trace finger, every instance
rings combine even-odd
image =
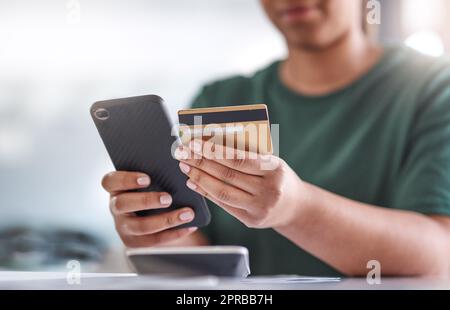
[[[262,176],[267,174],[269,172],[274,170],[278,167],[279,163],[278,157],[271,155],[262,155],[251,152],[248,152],[231,148],[221,145],[217,145],[210,141],[203,142],[203,141],[197,139],[189,142],[189,149],[196,154],[217,162],[230,168],[249,174]]]
[[[136,216],[122,216],[118,217],[117,225],[119,226],[116,228],[126,235],[140,236],[144,235],[153,234],[190,222],[194,219],[194,213],[192,209],[188,208],[183,208],[178,210],[156,215],[140,217]]]
[[[263,179],[259,176],[252,175],[246,174],[203,157],[196,159],[192,158],[184,160],[181,160],[179,165],[182,172],[188,175],[192,167],[194,167],[205,172],[214,177],[228,184],[232,185],[245,191],[249,193],[256,194],[261,185]]]
[[[198,227],[191,227],[189,228],[175,229],[161,232],[156,234],[151,235],[139,236],[126,236],[122,237],[123,242],[124,240],[125,245],[132,248],[137,247],[149,247],[156,246],[168,243],[175,240],[183,238],[197,231]]]
[[[113,193],[148,187],[150,184],[150,177],[145,174],[137,172],[115,171],[105,175],[102,181],[102,185],[105,190],[111,193]]]
[[[249,216],[248,212],[245,210],[233,207],[229,205],[219,201],[213,197],[207,194],[205,190],[204,191],[201,187],[197,187],[196,192],[203,196],[217,205],[223,209],[231,215],[236,218],[242,222],[246,222],[248,220]]]
[[[244,209],[247,205],[251,204],[254,198],[252,194],[246,192],[231,185],[225,183],[198,169],[193,167],[192,166],[188,174],[189,179],[186,184],[191,190],[195,190],[199,186],[210,196],[211,196],[217,200],[230,205],[234,207]]]
[[[116,215],[120,215],[145,210],[166,208],[170,206],[172,202],[172,197],[168,193],[152,192],[143,192],[141,193],[123,193],[112,197],[110,201],[110,208],[112,213]]]

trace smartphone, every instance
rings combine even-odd
[[[208,224],[211,216],[205,200],[202,196],[186,187],[187,176],[180,171],[178,161],[172,157],[172,151],[181,144],[177,132],[175,132],[164,108],[163,99],[156,95],[141,96],[100,101],[93,104],[90,110],[91,115],[116,170],[123,171],[143,172],[150,176],[151,184],[148,188],[135,190],[139,192],[167,192],[172,195],[173,203],[169,208],[154,210],[139,211],[136,215],[143,216],[159,214],[184,207],[191,207],[195,213],[194,221],[179,226],[176,228],[193,227],[202,227]]]
[[[126,254],[135,270],[139,274],[163,275],[176,276],[198,276],[211,275],[223,277],[231,277],[246,278],[250,273],[249,256],[247,248],[239,246],[202,246],[198,247],[165,247],[141,248],[127,249]]]

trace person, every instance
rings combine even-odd
[[[372,42],[361,25],[363,0],[261,0],[262,5],[269,18],[284,37],[288,50],[286,59],[276,62],[248,77],[238,76],[206,85],[193,102],[193,107],[204,107],[264,103],[268,105],[271,122],[279,124],[280,144],[276,170],[258,171],[254,161],[244,160],[185,159],[180,155],[180,168],[189,178],[187,186],[205,196],[211,203],[212,223],[202,231],[192,228],[170,229],[192,220],[195,215],[189,207],[154,216],[138,217],[132,215],[135,211],[168,207],[172,203],[169,193],[132,193],[127,191],[149,186],[152,177],[139,173],[119,171],[107,174],[102,181],[104,187],[111,195],[110,204],[117,230],[128,247],[217,244],[242,245],[249,248],[252,274],[297,274],[319,276],[367,276],[369,261],[378,261],[382,276],[449,276],[450,254],[450,67],[448,61],[424,56],[406,47],[381,46]],[[195,152],[203,147],[197,140],[188,150]]]

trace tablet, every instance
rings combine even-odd
[[[200,246],[198,247],[163,247],[141,248],[127,249],[126,253],[133,267],[138,274],[166,275],[171,276],[196,276],[211,275],[223,277],[237,277],[241,278],[246,277],[250,274],[249,257],[247,248],[238,246]]]

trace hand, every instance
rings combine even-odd
[[[222,146],[220,153],[216,150],[217,146],[210,142],[203,142],[199,139],[190,142],[189,147],[181,146],[175,151],[175,156],[180,162],[180,170],[189,177],[187,186],[215,203],[249,227],[256,228],[275,228],[289,225],[290,220],[297,216],[297,212],[308,198],[307,192],[303,183],[293,170],[280,158],[270,155],[261,155],[229,149]],[[226,154],[234,154],[241,152],[241,157],[234,155],[231,160],[219,155]]]
[[[141,217],[135,215],[135,212],[145,210],[168,208],[172,202],[172,198],[168,193],[154,192],[126,192],[134,189],[147,188],[150,184],[150,177],[141,173],[120,171],[107,174],[102,181],[102,185],[106,191],[110,192],[110,209],[114,219],[116,229],[125,245],[129,247],[146,247],[166,244],[182,238],[193,233],[198,228],[169,229],[192,221],[194,218],[194,211],[190,208],[185,208],[157,215]]]

